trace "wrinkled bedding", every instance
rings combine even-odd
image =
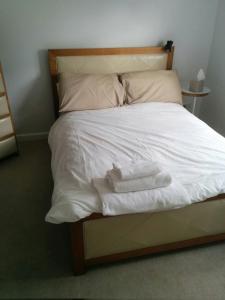
[[[177,181],[183,185],[188,195],[188,202],[192,203],[204,200],[225,192],[225,139],[206,124],[189,112],[179,104],[151,102],[101,110],[77,111],[64,114],[53,125],[49,134],[49,143],[52,153],[52,171],[54,182],[54,188],[52,198],[52,206],[46,217],[46,221],[54,223],[73,222],[88,216],[94,212],[102,212],[102,204],[98,195],[91,183],[92,179],[104,177],[107,170],[111,168],[114,161],[124,163],[141,159],[158,161]],[[159,198],[159,205],[155,204],[157,211],[166,209]],[[120,208],[117,204],[116,210],[120,215]],[[132,202],[127,201],[128,205],[132,205]],[[134,211],[134,208],[130,207],[130,211]],[[151,200],[149,200],[149,208],[151,205]],[[146,206],[146,212],[150,211]]]

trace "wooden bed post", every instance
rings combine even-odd
[[[70,224],[70,228],[72,247],[72,251],[74,270],[74,274],[76,275],[80,275],[85,273],[86,272],[85,263],[84,248],[83,229],[83,221],[78,221]]]
[[[170,52],[168,52],[168,56],[166,69],[168,70],[172,70],[173,62],[174,50],[174,46],[172,47]]]
[[[57,73],[58,75],[57,67],[56,56],[49,50],[48,50],[49,68],[50,68],[51,80],[53,94],[54,106],[55,119],[57,119],[59,116],[59,101],[57,87]]]

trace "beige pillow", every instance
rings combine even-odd
[[[67,73],[61,73],[59,76],[59,84],[58,88],[59,94],[59,111],[63,112],[79,110],[90,110],[108,108],[115,107],[123,104],[125,96],[125,91],[116,74],[89,74]]]
[[[182,97],[180,84],[177,76],[175,71],[167,70],[162,70],[158,71],[145,71],[125,73],[120,75],[121,80],[124,87],[126,91],[127,97],[126,101],[130,104],[146,102],[174,102],[182,104]]]

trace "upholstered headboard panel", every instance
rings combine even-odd
[[[83,56],[79,56],[57,57],[56,61],[57,65],[57,69],[59,73],[64,72],[89,73],[119,73],[135,71],[146,70],[157,70],[166,69],[167,65],[167,56],[166,52],[161,54],[156,54],[148,55],[144,54],[128,55],[121,55]]]
[[[55,102],[55,113],[58,117],[58,98],[56,85],[57,81],[57,75],[62,72],[91,73],[119,73],[135,71],[152,70],[172,69],[174,47],[167,53],[163,47],[143,47],[139,48],[101,48],[93,49],[95,48],[87,49],[57,49],[49,50],[49,63]]]

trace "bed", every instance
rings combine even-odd
[[[225,239],[225,139],[204,123],[188,112],[181,105],[174,103],[142,103],[120,107],[90,111],[78,111],[66,113],[60,116],[52,127],[49,136],[49,142],[52,152],[52,167],[54,182],[53,200],[51,208],[47,215],[46,220],[53,223],[60,223],[67,222],[70,226],[74,271],[76,275],[84,273],[88,267],[96,264],[114,261],[193,246]],[[174,176],[179,178],[188,190],[190,201],[189,205],[160,209],[151,209],[147,211],[135,209],[128,204],[118,210],[118,206],[111,207],[104,210],[97,194],[91,185],[91,179],[96,176],[101,177],[110,166],[113,160],[118,157],[122,160],[135,157],[146,159],[153,158],[159,160],[165,167],[170,169]],[[58,95],[57,91],[58,73],[63,72],[90,73],[118,73],[149,70],[172,70],[174,47],[168,52],[162,47],[144,47],[138,48],[76,49],[63,49],[49,50],[49,61],[55,104],[55,113],[58,118]]]

